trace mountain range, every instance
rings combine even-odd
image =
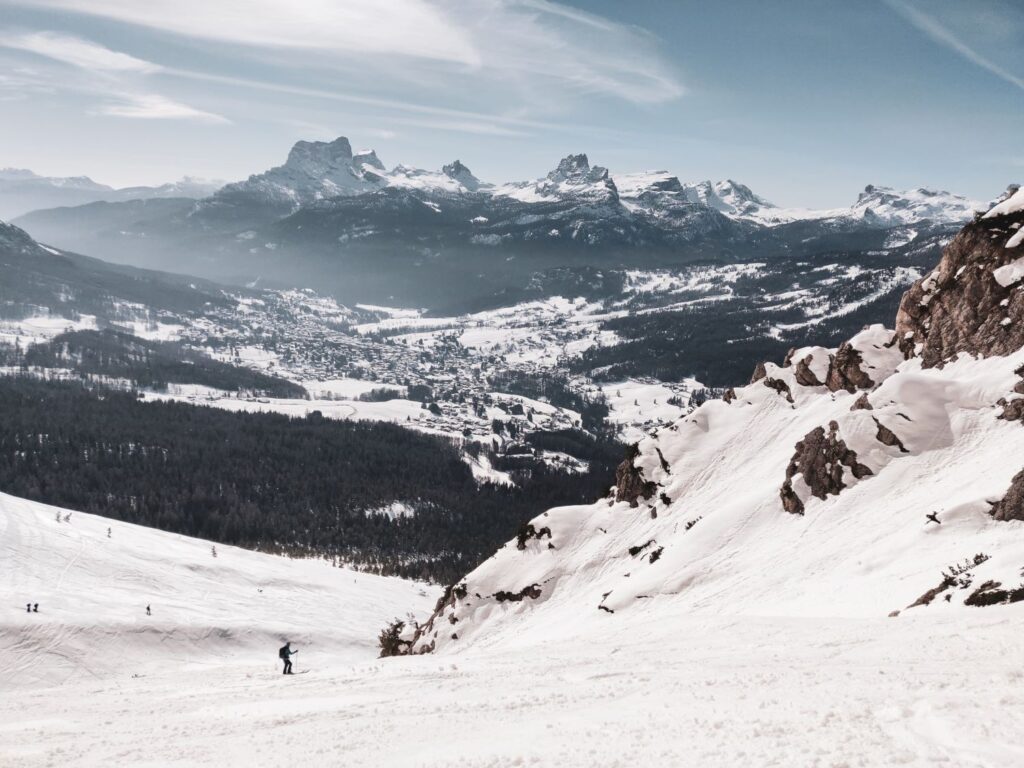
[[[47,177],[38,175],[29,170],[3,167],[0,171],[0,219],[11,219],[31,211],[64,206],[76,206],[98,201],[112,202],[139,199],[180,197],[185,198],[200,198],[211,194],[222,186],[223,182],[212,181],[186,176],[178,181],[151,187],[137,186],[117,189],[94,181],[88,177]]]
[[[467,302],[499,303],[523,292],[552,269],[666,267],[702,261],[738,262],[755,258],[798,258],[828,252],[874,252],[955,231],[981,204],[950,193],[921,189],[904,192],[869,185],[849,208],[820,210],[779,208],[736,181],[688,183],[665,171],[614,175],[582,154],[567,155],[542,179],[498,184],[483,182],[457,159],[436,172],[399,165],[388,170],[373,150],[355,151],[343,136],[331,142],[297,142],[283,164],[199,198],[154,196],[37,211],[18,218],[17,223],[43,242],[142,267],[172,268],[223,281],[284,286],[314,285],[342,300],[444,306],[456,295]]]

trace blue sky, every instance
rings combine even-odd
[[[790,0],[717,3],[693,0],[556,2],[528,0],[0,0],[0,166],[26,167],[48,175],[86,175],[113,185],[164,182],[186,174],[233,180],[281,162],[294,140],[349,136],[356,148],[375,147],[384,163],[436,167],[458,157],[483,179],[500,181],[541,176],[565,154],[582,151],[614,172],[666,168],[686,180],[735,178],[781,205],[848,205],[865,184],[939,187],[987,200],[1024,175],[1024,4],[1018,0]]]

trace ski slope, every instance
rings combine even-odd
[[[274,671],[277,650],[287,638],[306,651],[296,661],[345,661],[373,658],[377,631],[387,620],[431,607],[437,590],[425,585],[337,568],[322,560],[297,560],[262,554],[0,495],[0,691],[77,684],[159,673],[190,677],[216,665]],[[26,613],[26,602],[39,603],[39,613]]]
[[[370,766],[786,766],[1016,766],[1024,762],[1024,652],[1020,611],[933,612],[889,618],[724,615],[719,610],[685,611],[654,601],[594,632],[591,626],[543,628],[482,639],[460,653],[376,660],[375,633],[386,620],[414,608],[422,617],[437,595],[421,585],[220,546],[192,539],[73,512],[70,522],[57,522],[54,508],[0,494],[0,766]],[[298,648],[295,677],[283,678],[275,651],[286,637]],[[40,602],[40,613],[25,614],[27,600]]]

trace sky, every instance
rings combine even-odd
[[[485,180],[497,182],[541,177],[566,154],[580,152],[616,173],[665,168],[686,181],[733,178],[778,204],[818,207],[849,205],[866,184],[940,188],[988,201],[1024,175],[1024,2],[1017,0],[735,0],[720,3],[694,0],[243,0],[0,0],[0,164],[55,176],[85,175],[114,186],[163,183],[187,175],[231,181],[282,163],[295,140],[349,137],[355,148],[375,148],[384,163],[434,168],[458,158]]]

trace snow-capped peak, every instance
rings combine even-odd
[[[289,152],[286,162],[261,174],[250,176],[248,180],[224,187],[215,197],[223,199],[239,193],[261,197],[277,204],[285,203],[294,208],[324,198],[356,195],[381,188],[385,183],[379,172],[385,169],[373,150],[366,150],[354,155],[349,140],[345,137],[340,137],[330,142],[310,141],[298,141]]]
[[[896,226],[915,223],[927,220],[937,224],[961,224],[970,219],[974,212],[984,208],[983,204],[952,193],[921,188],[905,191],[868,184],[849,211],[851,215],[882,226]]]
[[[588,202],[614,202],[618,200],[618,190],[606,167],[591,166],[586,154],[581,153],[564,157],[555,169],[549,172],[545,177],[534,182],[515,182],[501,186],[495,190],[495,194],[509,197],[525,202],[545,202],[564,199],[579,199]]]
[[[582,154],[569,155],[562,159],[556,169],[548,173],[547,179],[555,183],[588,184],[603,182],[609,178],[608,170],[600,166],[590,167],[587,155]]]
[[[445,175],[457,182],[470,191],[477,191],[481,186],[481,182],[460,160],[456,160],[443,166],[442,171]]]

